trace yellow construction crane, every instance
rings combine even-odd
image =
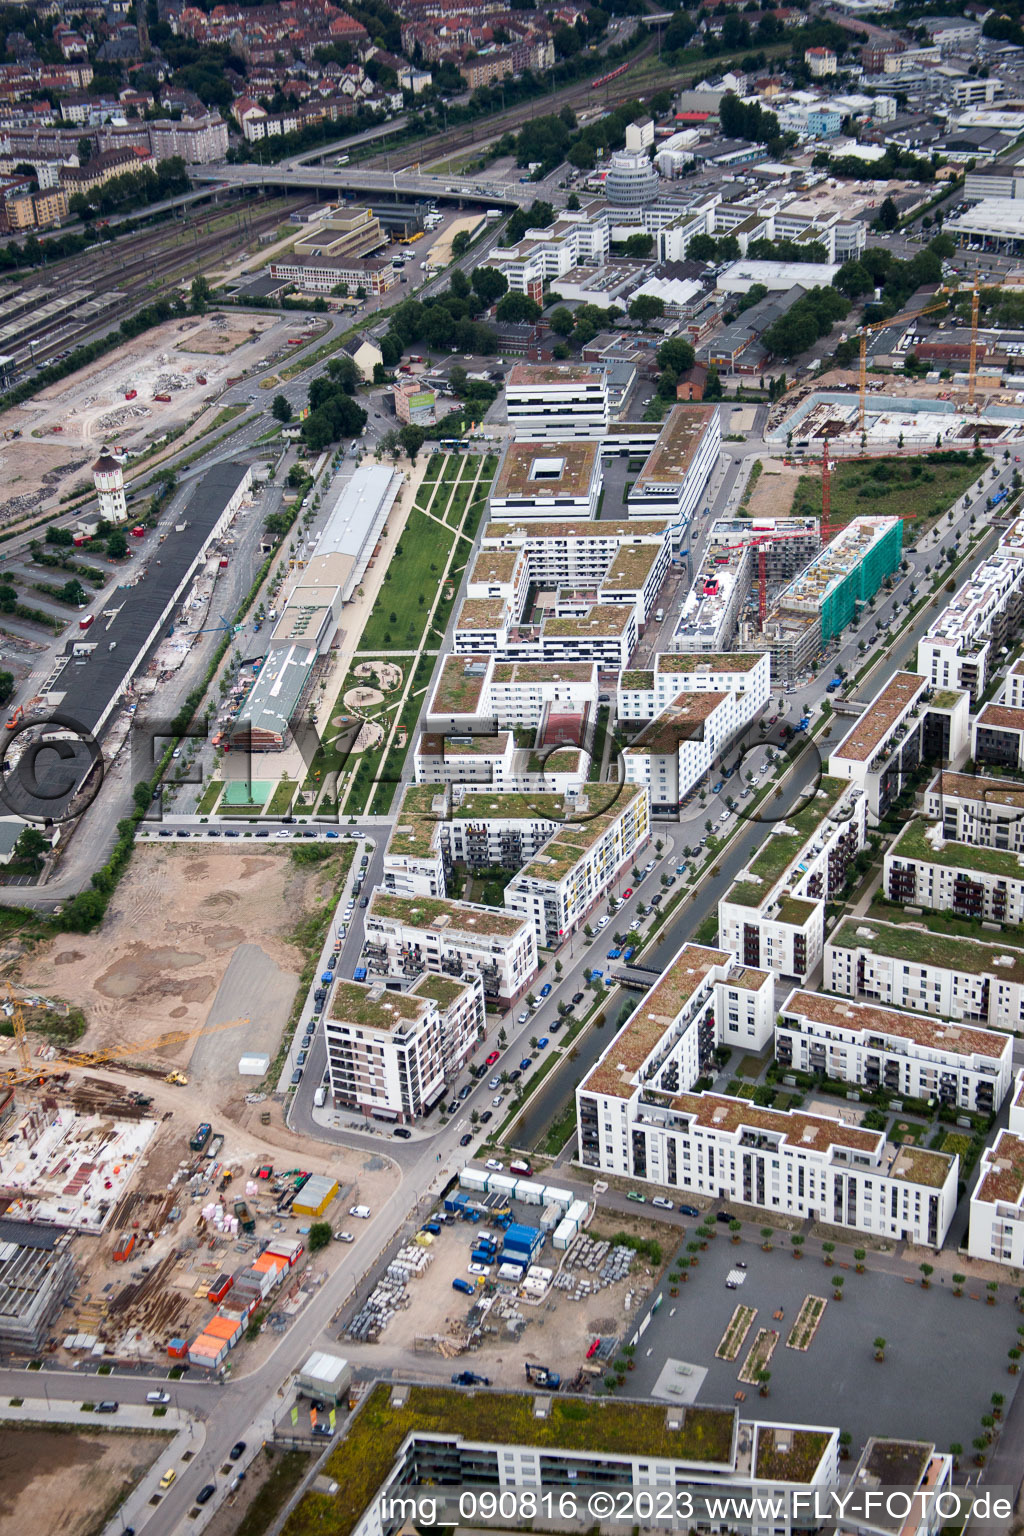
[[[12,1011],[12,1020],[17,1051],[22,1070],[26,1072],[31,1072],[31,1053],[27,1038],[27,1032],[21,1002],[8,979],[6,983],[6,988]]]
[[[868,335],[873,332],[887,329],[906,321],[913,321],[919,317],[947,307],[948,300],[944,299],[912,312],[899,314],[862,327],[860,335],[858,431],[863,432],[865,417],[866,383],[867,366],[866,357],[866,347]],[[973,348],[971,370],[973,376]]]
[[[225,1023],[201,1027],[190,1031],[172,1030],[153,1040],[126,1042],[114,1048],[92,1052],[76,1052],[70,1048],[62,1048],[56,1060],[32,1064],[26,1041],[24,1053],[19,1047],[20,1068],[15,1070],[0,1068],[0,1081],[10,1085],[22,1083],[66,1070],[70,1067],[93,1067],[114,1063],[133,1055],[161,1050],[209,1035],[240,1027],[250,1022],[250,1017],[246,1016]],[[17,1011],[19,1005],[8,982],[8,990]],[[16,1022],[15,1033],[18,1039],[18,1026]]]

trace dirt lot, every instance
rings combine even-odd
[[[3,427],[20,431],[19,439],[0,443],[1,523],[22,516],[88,483],[88,467],[105,441],[138,452],[159,435],[192,420],[221,394],[228,376],[241,375],[261,358],[283,353],[295,323],[269,315],[243,315],[224,318],[223,325],[212,316],[171,321],[110,352],[90,366],[44,390],[20,406],[3,413]],[[171,399],[157,403],[153,395],[167,393]],[[124,396],[133,389],[137,396],[129,402]]]
[[[23,1429],[7,1425],[0,1441],[0,1536],[24,1536],[25,1532],[61,1531],[63,1536],[87,1536],[100,1529],[122,1495],[131,1489],[160,1453],[164,1438],[153,1435],[97,1434]]]
[[[188,1041],[158,1054],[167,1067],[187,1068],[194,1050],[200,1054],[206,1089],[238,1085],[237,1060],[243,1050],[276,1051],[305,956],[288,938],[297,920],[325,889],[322,870],[296,869],[287,853],[204,852],[141,844],[100,929],[94,934],[59,936],[22,962],[19,980],[50,995],[74,999],[85,1011],[89,1027],[81,1048],[99,1050],[137,1041],[144,1045],[170,1030],[194,1030],[248,1015],[252,1022],[244,1028],[221,1030],[201,1041]]]
[[[767,459],[750,498],[749,511],[752,518],[784,517],[789,515],[797,484],[802,473],[806,473],[806,468],[789,468],[784,466],[781,460]]]

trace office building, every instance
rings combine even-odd
[[[579,519],[591,521],[596,518],[601,487],[601,459],[596,441],[530,441],[522,434],[507,443],[489,497],[489,514],[492,520],[549,521],[555,519]]]
[[[671,519],[675,543],[679,540],[700,502],[721,447],[721,415],[719,406],[677,404],[670,410],[656,442],[629,491],[628,508],[630,518],[648,518],[661,515]]]
[[[607,428],[609,417],[606,375],[585,365],[563,364],[537,365],[522,363],[512,367],[505,381],[508,422],[517,438],[537,441],[547,439],[563,443],[575,441],[599,441]]]

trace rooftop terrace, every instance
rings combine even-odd
[[[463,936],[514,937],[522,930],[525,920],[499,909],[441,898],[419,896],[405,897],[394,895],[377,889],[371,896],[367,916],[397,922],[455,940]]]
[[[837,1030],[865,1033],[909,1041],[930,1049],[967,1056],[1000,1057],[1010,1045],[1007,1035],[923,1015],[822,993],[799,991],[789,995],[782,1009],[783,1024],[789,1017]]]

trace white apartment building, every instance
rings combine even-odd
[[[416,784],[434,784],[490,786],[497,791],[540,791],[572,797],[578,795],[589,776],[591,757],[582,746],[553,744],[550,748],[517,747],[513,732],[505,731],[490,735],[480,734],[454,735],[427,732],[420,734],[414,750],[414,776]]]
[[[925,813],[929,819],[941,824],[944,839],[980,847],[1019,853],[1024,851],[1024,785],[1014,788],[1012,781],[944,771],[936,775],[925,793]]]
[[[473,870],[497,866],[517,872],[503,894],[506,911],[532,922],[538,947],[555,947],[584,921],[608,892],[620,872],[634,861],[650,837],[650,809],[646,789],[629,785],[584,785],[575,798],[542,791],[502,793],[492,788],[413,786],[406,791],[384,856],[383,890],[406,897],[446,895],[446,873],[455,862]]]
[[[1024,768],[1024,708],[1006,703],[986,703],[971,721],[971,755],[978,766],[1007,767],[1018,772]],[[1011,676],[1007,682],[1014,685],[1013,694],[1019,695],[1018,678]]]
[[[652,720],[673,704],[681,693],[726,693],[743,696],[745,710],[751,719],[768,703],[771,692],[770,656],[766,653],[727,652],[718,654],[688,652],[657,652],[652,669],[629,669],[620,676],[616,695],[616,710],[620,722],[638,724]]]
[[[1020,1268],[1024,1267],[1024,1071],[1017,1073],[1009,1113],[1009,1126],[999,1131],[994,1144],[983,1151],[979,1164],[977,1183],[971,1197],[967,1250],[970,1257],[982,1260],[991,1260]]]
[[[378,889],[373,893],[365,916],[363,961],[370,973],[414,980],[425,972],[460,978],[473,972],[480,978],[486,1002],[508,1010],[527,991],[539,965],[533,924],[506,912],[482,905],[440,898],[400,897]]]
[[[1012,708],[1019,709],[1024,708],[1024,657],[1020,657],[1013,663],[1007,675],[1003,697],[1003,703]]]
[[[344,979],[335,983],[323,1017],[333,1104],[358,1110],[370,1118],[402,1123],[418,1118],[441,1098],[482,1038],[485,1026],[484,992],[479,974],[458,979],[429,973],[422,975],[408,992],[389,991],[380,981],[368,986]]]
[[[490,518],[541,521],[572,519],[596,519],[602,481],[600,452],[596,441],[573,441],[573,434],[582,413],[590,410],[584,381],[563,387],[574,393],[571,419],[553,414],[545,440],[533,440],[534,424],[506,444],[489,499]],[[516,365],[509,378],[525,370],[527,365]],[[589,374],[585,368],[575,372]],[[603,388],[604,374],[599,376]]]
[[[871,700],[829,758],[829,775],[846,779],[865,791],[870,816],[881,819],[903,790],[911,776],[923,760],[958,761],[966,754],[969,730],[969,699],[966,692],[932,688],[926,676],[903,671],[893,674]]]
[[[664,514],[671,519],[673,539],[677,544],[700,502],[721,449],[721,413],[718,405],[693,405],[679,404],[669,412],[657,441],[630,490],[627,504],[630,517],[645,518]]]
[[[504,659],[553,663],[595,661],[602,670],[618,671],[626,666],[640,636],[635,606],[611,603],[591,603],[585,600],[560,600],[553,614],[547,614],[538,622],[519,626],[508,599],[465,600],[459,613],[454,632],[454,650],[465,655],[490,650]]]
[[[594,912],[620,874],[632,864],[650,836],[650,802],[646,787],[593,785],[575,803],[575,810],[512,880],[503,893],[506,909],[530,918],[537,935],[538,946],[555,949]]]
[[[939,1249],[955,1212],[959,1158],[941,1153],[887,1143],[884,1133],[865,1130],[832,1118],[796,1110],[780,1111],[714,1093],[677,1093],[666,1103],[616,1091],[610,1080],[592,1074],[577,1090],[578,1133],[583,1165],[608,1173],[746,1206]]]
[[[775,1030],[775,1053],[780,1066],[844,1081],[872,1091],[881,1087],[895,1094],[988,1115],[999,1109],[1011,1085],[1013,1040],[1009,1035],[844,998],[794,990],[784,1002]]]
[[[207,113],[195,118],[183,117],[179,122],[171,119],[154,121],[149,124],[150,151],[156,160],[160,161],[179,156],[188,164],[209,164],[222,161],[226,158],[228,146],[228,125],[217,113]]]
[[[995,653],[1017,633],[1024,618],[1024,521],[1018,519],[1002,536],[995,552],[977,568],[970,580],[953,597],[918,646],[917,672],[928,678],[933,687],[968,691],[975,706],[985,692]]]
[[[714,1050],[721,1044],[762,1050],[771,1038],[774,1012],[774,989],[769,974],[737,965],[727,952],[690,943],[683,945],[577,1089],[581,1159],[588,1166],[620,1165],[634,1172],[628,1141],[630,1127],[646,1093],[671,1094],[689,1090],[703,1073],[713,1069]],[[662,1145],[656,1144],[657,1167],[649,1167],[644,1175],[655,1180],[673,1171],[661,1165]],[[676,1183],[675,1178],[662,1177],[661,1182]]]
[[[913,923],[886,923],[860,917],[846,919],[826,942],[822,984],[834,993],[971,1023],[992,1030],[1024,1033],[1024,950],[993,935],[987,940],[936,934]]]
[[[764,577],[765,587],[796,575],[807,566],[820,549],[819,520],[811,517],[761,520],[753,522],[749,519],[721,519],[709,526],[703,559],[681,609],[670,644],[672,651],[727,652],[737,632],[754,579]]]
[[[863,791],[837,778],[823,777],[812,800],[769,830],[761,848],[719,903],[719,943],[743,963],[803,982],[823,957],[826,902],[843,889],[849,865],[866,843],[866,803]]]
[[[645,784],[650,792],[652,815],[676,816],[687,793],[717,764],[732,742],[750,725],[767,701],[748,688],[731,691],[697,691],[685,688],[622,749],[626,783]]]
[[[472,656],[450,653],[445,659],[426,713],[425,724],[428,731],[455,734],[487,733],[518,728],[541,730],[541,739],[545,739],[544,724],[552,714],[590,718],[597,707],[599,688],[597,664],[590,662],[567,664],[556,668],[542,663],[500,662],[492,655],[481,654]]]
[[[584,205],[577,213],[563,212],[552,226],[543,230],[527,230],[522,240],[513,247],[495,247],[488,260],[506,277],[510,291],[526,294],[543,303],[545,278],[555,282],[558,277],[583,264],[600,265],[608,256],[611,239],[611,227],[603,201]]]
[[[837,74],[837,57],[834,51],[826,47],[813,47],[805,50],[804,61],[808,66],[812,78],[820,80]]]
[[[904,905],[915,905],[991,922],[1017,924],[1024,921],[1024,864],[1016,853],[944,840],[941,828],[912,820],[884,855],[883,890],[890,899]]]
[[[596,442],[603,436],[609,422],[609,409],[606,374],[583,364],[537,364],[521,363],[513,366],[506,378],[506,401],[508,422],[517,439],[550,440],[563,445],[574,442]],[[522,513],[524,503],[517,503],[510,511]],[[492,492],[492,515],[499,515]],[[497,493],[501,473],[495,487]]]

